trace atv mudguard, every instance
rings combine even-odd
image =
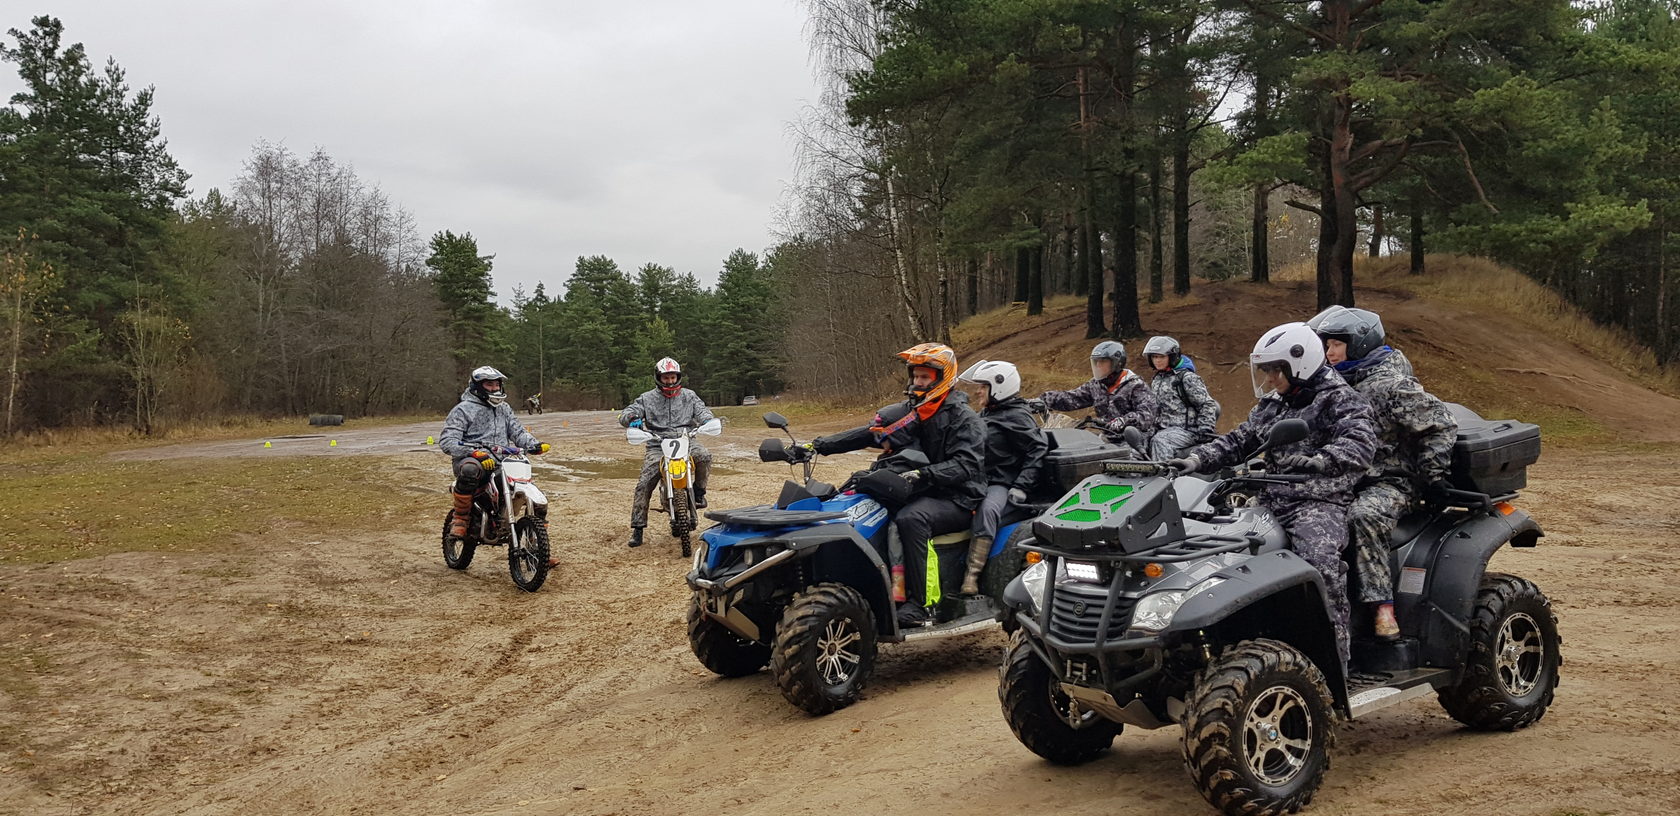
[[[1323,672],[1338,707],[1346,712],[1348,701],[1345,679],[1328,610],[1323,581],[1318,571],[1292,551],[1278,550],[1262,554],[1219,572],[1226,580],[1187,599],[1179,609],[1165,633],[1217,632],[1220,641],[1228,643],[1263,636],[1284,641],[1303,651]]]
[[[1474,513],[1463,519],[1446,518],[1426,528],[1417,538],[1402,548],[1398,590],[1395,596],[1396,612],[1406,635],[1417,637],[1421,643],[1423,664],[1437,666],[1462,666],[1469,647],[1469,618],[1491,555],[1507,543],[1517,547],[1534,547],[1543,533],[1538,524],[1525,512],[1515,509],[1509,516]]]
[[[859,590],[874,613],[878,632],[884,635],[896,632],[896,621],[891,596],[890,573],[874,546],[864,539],[851,527],[841,524],[821,524],[767,536],[762,541],[780,543],[795,553],[795,560],[805,560],[806,579],[809,584],[829,582],[845,584]],[[762,581],[771,573],[753,579]]]

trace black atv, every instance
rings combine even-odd
[[[1477,730],[1513,730],[1538,721],[1552,701],[1561,659],[1555,618],[1547,597],[1529,580],[1485,571],[1489,557],[1502,546],[1532,547],[1543,534],[1535,521],[1511,504],[1525,465],[1538,456],[1538,430],[1509,422],[1479,439],[1473,423],[1454,456],[1457,485],[1450,502],[1402,520],[1393,541],[1396,608],[1403,636],[1395,643],[1356,638],[1350,669],[1341,669],[1320,573],[1288,549],[1281,525],[1250,497],[1268,484],[1303,480],[1304,476],[1263,472],[1258,462],[1209,480],[1172,476],[1164,465],[1148,462],[1109,463],[1033,523],[1033,539],[1020,545],[1040,558],[1004,592],[1006,627],[1015,630],[1000,673],[1000,701],[1010,728],[1027,748],[1056,764],[1080,764],[1104,752],[1126,724],[1149,729],[1179,724],[1186,769],[1204,797],[1227,815],[1292,813],[1310,801],[1328,767],[1338,717],[1353,719],[1432,692],[1450,716]],[[1305,438],[1304,422],[1279,421],[1262,451]],[[1370,632],[1370,620],[1355,615],[1352,631]]]

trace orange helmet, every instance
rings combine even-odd
[[[955,352],[948,346],[936,343],[924,343],[897,353],[909,368],[924,367],[934,370],[937,374],[936,382],[928,389],[916,389],[912,376],[905,393],[919,405],[942,398],[953,386],[956,381],[958,372]]]

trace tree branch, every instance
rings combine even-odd
[[[1321,218],[1323,217],[1323,211],[1319,208],[1294,199],[1287,199],[1283,202],[1289,206],[1312,213]]]
[[[1468,177],[1482,204],[1493,214],[1499,214],[1500,210],[1489,200],[1481,183],[1475,172],[1470,156],[1461,138],[1454,132],[1454,139]]]

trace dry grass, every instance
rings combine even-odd
[[[0,563],[48,563],[129,551],[168,552],[213,551],[234,546],[247,536],[286,535],[303,542],[327,538],[345,529],[402,528],[431,517],[441,519],[445,506],[444,492],[393,491],[384,478],[391,464],[402,460],[367,457],[326,461],[311,456],[269,459],[185,459],[154,461],[111,461],[60,447],[30,464],[30,476],[0,483]]]
[[[1550,289],[1522,273],[1485,258],[1449,254],[1427,255],[1424,275],[1410,275],[1407,255],[1361,260],[1355,265],[1356,284],[1372,285],[1465,306],[1484,312],[1493,311],[1532,324],[1544,324],[1546,333],[1566,341],[1642,386],[1664,394],[1680,397],[1680,366],[1659,366],[1653,353],[1625,330],[1597,323]]]

